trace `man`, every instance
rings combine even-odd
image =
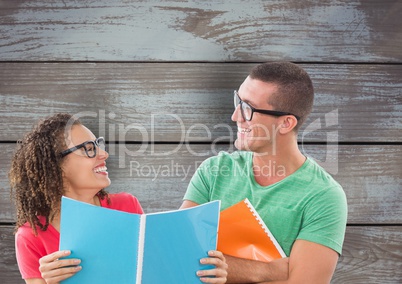
[[[231,154],[224,152],[203,162],[193,177],[189,185],[181,208],[191,207],[213,200],[221,200],[222,210],[246,198],[252,203],[285,252],[288,257],[268,263],[225,256],[228,264],[228,283],[329,283],[334,272],[343,244],[347,218],[347,209],[346,198],[341,186],[323,169],[310,158],[304,156],[298,148],[297,139],[298,130],[312,110],[314,94],[312,83],[307,73],[296,64],[285,62],[276,62],[257,65],[234,94],[235,108],[232,119],[237,125],[238,130],[235,145],[238,151]]]

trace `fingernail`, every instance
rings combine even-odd
[[[201,259],[200,262],[201,263],[203,264],[206,263],[206,259]]]
[[[212,256],[216,253],[214,251],[210,251],[209,250],[208,255]]]
[[[203,272],[202,271],[198,271],[196,272],[197,276],[202,276],[203,274]]]
[[[64,255],[69,255],[70,253],[70,251],[69,250],[65,250],[64,253]]]
[[[80,259],[76,259],[75,261],[74,259],[74,264],[80,264],[81,262],[81,260]]]
[[[79,271],[83,268],[80,266],[76,266],[75,269],[77,271]]]

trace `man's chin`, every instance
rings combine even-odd
[[[234,145],[237,150],[242,151],[250,151],[250,149],[247,144],[244,143],[246,142],[238,139],[236,139]]]

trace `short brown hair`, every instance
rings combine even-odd
[[[312,82],[307,72],[297,65],[289,62],[268,62],[256,66],[251,70],[249,78],[259,80],[268,83],[272,83],[277,85],[278,91],[271,96],[268,103],[274,107],[274,110],[288,112],[293,114],[299,116],[298,124],[295,128],[296,132],[305,121],[312,110],[314,97],[314,91]]]

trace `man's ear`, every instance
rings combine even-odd
[[[279,132],[282,134],[286,134],[292,131],[296,126],[298,122],[296,118],[292,115],[289,115],[281,117],[281,123],[279,127]]]

